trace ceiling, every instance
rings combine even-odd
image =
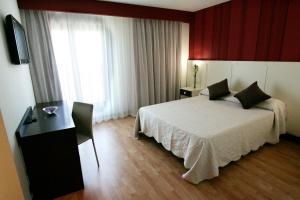
[[[193,12],[199,10],[212,6],[225,2],[229,1],[231,0],[104,0],[110,2],[114,2],[130,4],[147,6],[163,8],[179,10],[185,11],[189,11]],[[100,1],[102,0],[97,0]]]

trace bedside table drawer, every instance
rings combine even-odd
[[[185,89],[180,89],[180,94],[186,96],[191,97],[192,95],[192,91],[184,90]]]

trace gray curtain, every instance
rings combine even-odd
[[[158,20],[140,19],[134,19],[133,25],[134,33],[134,46],[135,62],[137,85],[137,89],[138,103],[139,107],[174,100],[179,98],[180,77],[181,71],[181,23],[179,22]]]
[[[29,65],[30,69],[34,92],[37,103],[44,102],[54,101],[58,101],[62,100],[62,94],[58,74],[57,67],[54,55],[52,43],[50,33],[48,16],[46,12],[40,11],[21,10],[21,16],[23,24],[24,25],[28,41],[30,56],[31,60]]]

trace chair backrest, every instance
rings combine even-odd
[[[93,105],[91,104],[83,103],[79,102],[75,102],[73,103],[72,116],[76,127],[76,131],[78,135],[79,134],[85,135],[91,138],[93,137],[92,125],[93,121]]]

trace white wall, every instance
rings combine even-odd
[[[1,20],[0,29],[0,94],[0,107],[2,111],[4,121],[9,141],[16,165],[18,174],[20,179],[23,191],[26,199],[30,198],[27,179],[26,174],[24,168],[24,164],[17,144],[15,138],[15,131],[27,107],[35,104],[34,96],[33,91],[29,69],[28,65],[12,65],[10,61],[8,52],[7,43],[5,35],[4,24],[4,19],[7,14],[12,14],[20,22],[20,16],[19,11],[16,0],[0,0],[0,16]]]

